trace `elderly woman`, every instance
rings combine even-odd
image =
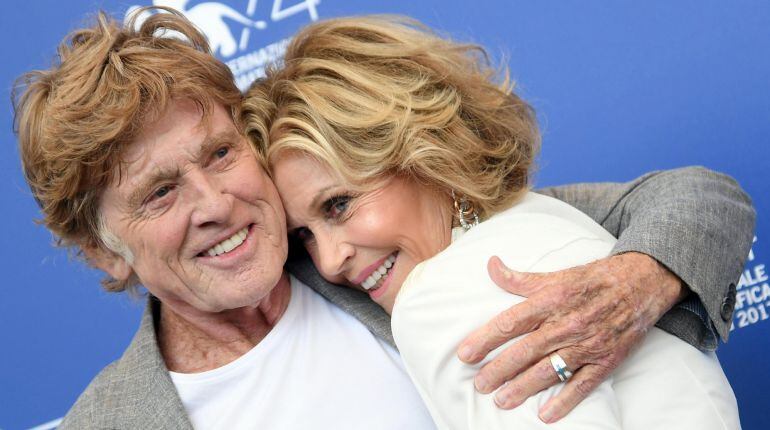
[[[373,17],[332,20],[310,26],[298,35],[288,51],[284,65],[251,87],[243,110],[248,130],[267,161],[287,212],[288,229],[305,247],[326,280],[365,291],[392,316],[393,334],[408,371],[438,426],[442,428],[538,428],[558,417],[543,413],[564,384],[543,390],[512,411],[499,410],[491,400],[475,390],[473,378],[480,366],[501,352],[499,348],[485,361],[470,367],[460,362],[454,354],[464,335],[508,307],[525,299],[502,291],[489,280],[483,267],[487,260],[502,284],[513,275],[495,256],[517,271],[552,272],[607,257],[616,241],[609,233],[577,210],[554,199],[531,192],[529,176],[540,143],[532,109],[505,85],[496,85],[482,49],[447,41],[406,20]],[[572,429],[739,428],[734,395],[714,354],[702,352],[654,327],[624,364],[557,425]],[[564,381],[583,372],[579,356],[563,348],[540,360],[535,369]],[[634,324],[618,305],[617,327]]]

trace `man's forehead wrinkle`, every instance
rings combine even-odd
[[[123,183],[124,178],[128,178],[132,177],[128,173],[128,169],[142,156],[138,154],[136,156],[130,155],[136,146],[135,142],[132,142],[121,148],[120,147],[119,153],[116,158],[116,167],[113,171],[109,179],[108,186],[113,184],[116,188],[120,188]]]
[[[138,174],[143,170],[145,166],[152,158],[143,156],[147,149],[142,148],[140,152],[134,155],[130,150],[124,151],[120,158],[120,165],[119,169],[120,181],[118,185],[122,182],[122,177],[129,179],[127,183],[130,185],[130,178],[139,178]],[[130,172],[130,170],[134,170],[134,172]]]

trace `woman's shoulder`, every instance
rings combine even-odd
[[[573,207],[557,199],[532,192],[529,192],[513,206],[491,217],[465,233],[437,257],[450,259],[483,249],[496,249],[510,253],[532,256],[547,252],[579,239],[611,241],[615,240],[612,235],[589,217]]]
[[[590,255],[597,253],[596,246],[586,246],[590,243],[601,243],[601,253],[605,253],[614,243],[615,239],[599,225],[576,209],[556,199],[530,192],[510,208],[503,211],[467,231],[441,252],[418,265],[409,276],[409,282],[431,283],[464,282],[471,280],[487,279],[486,266],[490,257],[499,256],[515,271],[532,271],[546,257],[558,250],[568,250],[572,253]]]
[[[479,225],[480,229],[474,229],[468,232],[479,235],[486,234],[502,229],[511,230],[520,230],[536,228],[540,231],[557,230],[569,231],[592,237],[612,239],[611,235],[602,227],[587,215],[576,208],[558,199],[533,192],[528,192],[516,203],[509,208],[491,217]]]

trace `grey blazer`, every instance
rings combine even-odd
[[[755,215],[750,199],[731,178],[702,168],[696,167],[649,173],[629,183],[578,184],[545,189],[537,191],[561,199],[588,214],[619,239],[612,253],[642,252],[654,257],[682,279],[694,294],[662,317],[657,326],[704,350],[716,349],[718,338],[727,339],[735,303],[735,283],[739,277],[753,238]],[[157,343],[155,329],[160,303],[150,297],[138,331],[122,357],[101,371],[79,398],[60,425],[60,429],[193,429],[167,371]],[[363,293],[329,284],[322,279],[306,257],[300,256],[287,261],[287,268],[298,278],[365,324],[374,334],[393,344],[389,316]]]

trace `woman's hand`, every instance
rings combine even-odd
[[[646,332],[666,312],[687,294],[679,278],[651,257],[641,253],[630,252],[605,258],[586,265],[551,273],[521,273],[510,270],[496,256],[489,260],[488,271],[496,284],[506,291],[529,298],[500,314],[466,338],[457,351],[460,359],[469,363],[478,363],[491,351],[511,339],[527,334],[481,368],[475,379],[476,389],[487,394],[505,384],[495,395],[495,401],[501,408],[510,409],[519,405],[532,395],[559,382],[558,377],[549,359],[551,353],[557,352],[574,374],[560,393],[546,403],[540,411],[540,419],[548,423],[559,420],[584,399],[626,358],[633,347],[642,340]]]

